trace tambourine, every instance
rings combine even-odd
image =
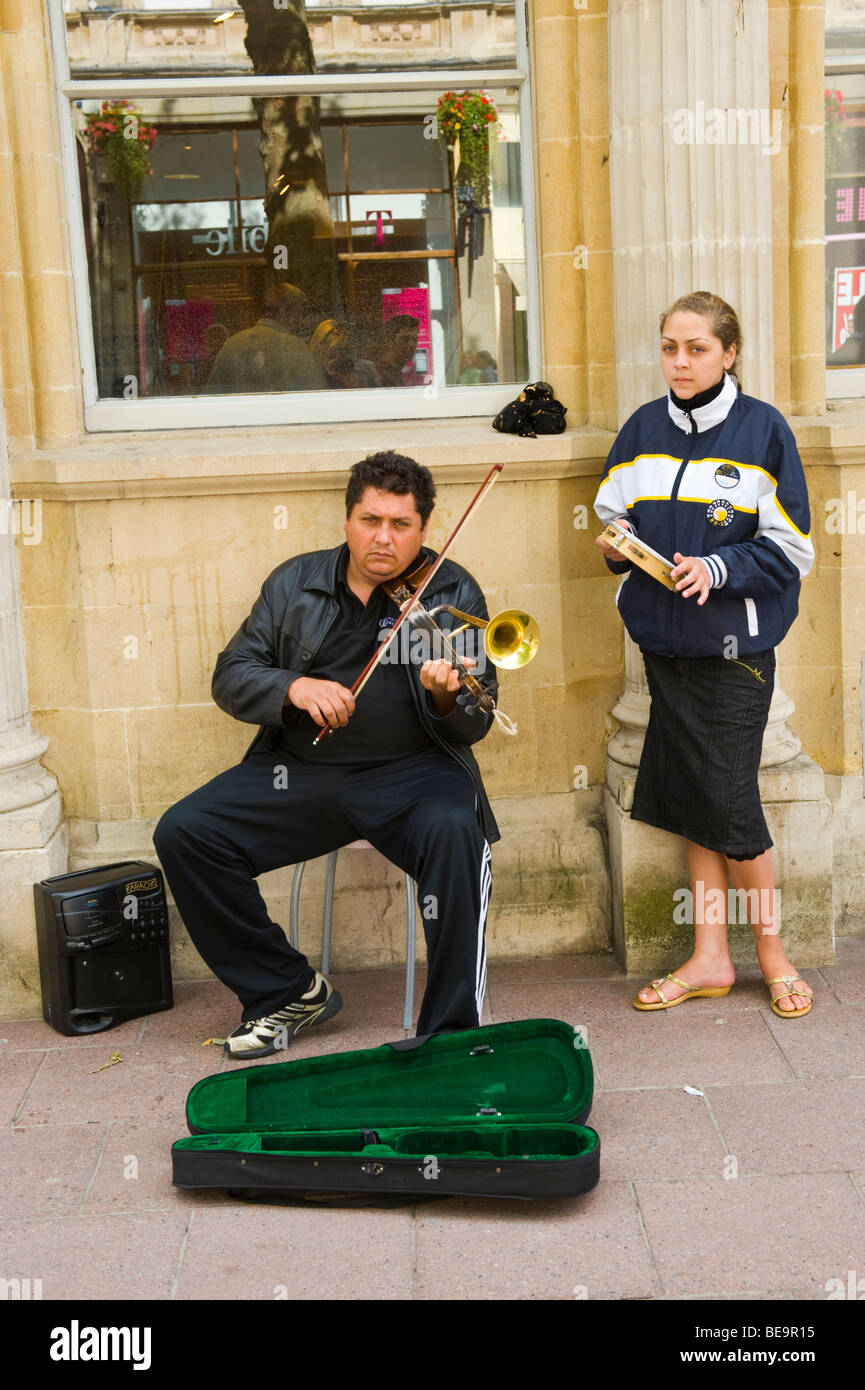
[[[632,562],[668,589],[675,590],[676,582],[671,576],[671,570],[675,567],[672,562],[647,545],[631,532],[622,527],[616,521],[611,521],[602,533],[603,537],[623,558]]]

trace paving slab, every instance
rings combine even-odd
[[[0,1125],[9,1125],[21,1106],[29,1088],[40,1069],[47,1055],[43,1052],[23,1051],[19,1053],[8,1053],[0,1058]]]
[[[457,1199],[417,1209],[416,1228],[417,1298],[443,1300],[582,1300],[651,1296],[659,1291],[629,1183],[602,1181],[596,1189],[578,1198],[544,1202],[510,1202],[476,1199]]]
[[[865,1270],[865,1208],[846,1174],[819,1174],[689,1179],[673,1182],[637,1181],[636,1193],[665,1296],[761,1290],[769,1298],[781,1290],[809,1294],[813,1299],[826,1297],[826,1281],[853,1268]]]
[[[142,1020],[141,1042],[181,1038],[187,1045],[196,1040],[203,1043],[206,1038],[214,1036],[224,1037],[240,1024],[242,1010],[236,996],[217,980],[180,983],[174,985],[174,1007],[148,1015]]]
[[[598,1091],[587,1124],[597,1130],[601,1138],[601,1181],[637,1179],[664,1179],[721,1174],[725,1151],[705,1101],[676,1088],[630,1091]]]
[[[854,976],[848,971],[839,966],[834,967],[823,967],[820,972],[833,996],[839,1003],[865,1006],[865,979]]]
[[[857,937],[849,936],[836,938],[836,962],[841,963],[858,960],[865,966],[865,934]]]
[[[741,972],[729,996],[650,1015],[633,1010],[630,1001],[644,980],[627,980],[611,957],[558,957],[490,963],[486,1019],[558,1016],[586,1027],[598,1084],[590,1122],[601,1135],[601,1184],[590,1194],[567,1201],[528,1203],[456,1198],[390,1210],[250,1205],[224,1191],[181,1192],[170,1185],[170,1145],[184,1133],[187,1090],[203,1075],[368,1047],[402,1037],[403,968],[397,967],[332,975],[346,1002],[340,1014],[269,1059],[238,1065],[201,1041],[230,1032],[240,1017],[235,997],[215,980],[176,982],[174,1008],[98,1034],[66,1039],[38,1019],[0,1024],[0,1155],[0,1220],[5,1216],[0,1275],[43,1279],[43,1298],[170,1298],[188,1228],[176,1293],[182,1299],[390,1299],[721,1300],[737,1298],[826,1299],[829,1280],[865,1277],[865,1067],[863,1063],[865,938],[838,942],[838,965],[804,972],[817,996],[813,1013],[798,1022],[774,1018],[756,967]],[[778,1223],[793,1212],[803,1236],[793,1262]],[[738,1177],[725,1180],[727,1150],[737,1159]],[[94,1072],[117,1049],[124,1063]],[[254,1292],[246,1293],[247,1273],[261,1268]],[[425,971],[419,963],[415,1003],[419,1007]],[[704,1089],[706,1098],[686,1094],[685,1083]],[[417,1258],[413,1284],[412,1229]]]
[[[634,1089],[642,1087],[691,1085],[702,1090],[706,1085],[735,1082],[786,1081],[792,1074],[763,1021],[756,1011],[731,1012],[725,1016],[716,1013],[696,1015],[696,1001],[690,1001],[677,1010],[645,1014],[632,1010],[631,1015],[617,1018],[599,1016],[589,1028],[588,1043],[604,1089]],[[691,1008],[691,1016],[674,1021],[671,1016]]]
[[[4,1053],[25,1050],[49,1050],[73,1047],[104,1047],[106,1039],[112,1040],[113,1045],[110,1051],[121,1045],[131,1045],[138,1039],[143,1020],[137,1017],[100,1032],[66,1036],[58,1032],[42,1019],[22,1020],[0,1020],[0,1058]]]
[[[188,1135],[184,1115],[113,1121],[80,1209],[82,1214],[161,1210],[175,1210],[181,1207],[194,1208],[230,1204],[232,1200],[224,1190],[189,1192],[172,1186],[171,1144]]]
[[[865,1152],[865,1078],[857,1080],[822,1078],[771,1085],[742,1085],[709,1087],[706,1095],[727,1145],[727,1152],[737,1158],[739,1175],[829,1172],[855,1170]]]
[[[516,984],[521,986],[542,983],[558,984],[567,981],[624,978],[624,972],[613,954],[598,955],[561,955],[520,959],[490,960],[488,964],[488,979],[502,985]]]
[[[225,1058],[222,1071],[233,1071],[243,1066],[256,1065],[270,1065],[324,1055],[377,1047],[405,1036],[403,1029],[386,1030],[380,1026],[352,1026],[341,1018],[341,1013],[321,1027],[315,1027],[290,1039],[288,1047],[255,1062],[242,1063]]]
[[[122,1061],[103,1070],[94,1070],[111,1057],[111,1044],[106,1040],[103,1054],[89,1047],[76,1051],[68,1049],[49,1052],[16,1118],[21,1124],[80,1123],[136,1116],[183,1115],[186,1097],[191,1085],[202,1076],[219,1070],[223,1061],[220,1049],[185,1045],[176,1040],[157,1041],[121,1048]],[[7,1059],[32,1058],[38,1054],[22,1053]]]
[[[821,967],[820,973],[840,1002],[856,1004],[865,1004],[865,940],[847,940],[836,942],[836,965]]]
[[[0,1232],[0,1268],[5,1278],[41,1278],[43,1300],[164,1300],[169,1298],[188,1220],[187,1212],[167,1213],[54,1217],[15,1223]]]
[[[61,1217],[76,1214],[93,1175],[106,1137],[107,1125],[97,1122],[88,1124],[0,1129],[0,1221],[9,1222],[46,1216]]]
[[[327,977],[343,997],[343,1007],[340,1013],[352,1026],[379,1025],[386,1030],[396,1030],[401,1033],[405,998],[405,968],[392,969],[330,973]],[[426,968],[419,966],[415,972],[414,1006],[413,1017],[417,1019],[426,982]]]
[[[681,1016],[686,1010],[715,1008],[720,1012],[730,1008],[753,1008],[765,1011],[768,1015],[772,1015],[769,999],[769,989],[757,967],[738,970],[736,980],[729,994],[721,999],[693,1000],[669,1012]],[[804,969],[801,977],[811,986],[814,997],[814,1010],[818,1005],[833,1006],[838,1002],[817,969]]]
[[[346,1209],[268,1205],[260,1207],[238,1199],[232,1209],[220,1208],[194,1211],[175,1295],[177,1299],[252,1300],[401,1300],[412,1296],[411,1208],[382,1211],[368,1208]]]
[[[531,1017],[560,1019],[573,1025],[585,1025],[600,1014],[619,1015],[630,1009],[635,990],[633,983],[624,979],[605,980],[598,979],[548,983],[504,983],[494,980],[490,983],[488,991],[493,1019],[498,1022]]]
[[[767,1024],[797,1077],[865,1077],[865,1006],[845,1004],[831,1009],[814,1007],[807,1016],[797,1019],[781,1019],[770,1012]]]

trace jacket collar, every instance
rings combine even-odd
[[[332,550],[322,552],[319,564],[315,567],[303,586],[304,590],[315,590],[336,596],[342,561],[348,556],[348,546],[346,542]],[[435,593],[455,582],[457,578],[456,573],[449,561],[445,560],[434,577],[425,593]],[[433,560],[438,553],[423,545],[415,560],[411,561],[411,570],[424,560]]]
[[[735,380],[729,373],[725,373],[724,386],[715,399],[691,412],[679,408],[672,400],[669,388],[667,393],[668,413],[673,422],[688,435],[692,432],[692,422],[698,433],[706,432],[725,419],[738,396],[739,392]]]

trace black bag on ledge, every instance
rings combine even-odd
[[[517,399],[505,406],[493,420],[493,428],[501,432],[515,433],[523,437],[535,438],[539,434],[556,434],[564,432],[566,427],[565,416],[568,409],[555,398],[551,384],[544,382],[535,382],[526,386]]]

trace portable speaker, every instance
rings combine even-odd
[[[168,921],[163,876],[157,867],[141,861],[124,861],[42,880],[34,885],[34,892],[44,1019],[61,1034],[72,1035],[100,1031],[122,1021],[173,1006],[168,935]]]

